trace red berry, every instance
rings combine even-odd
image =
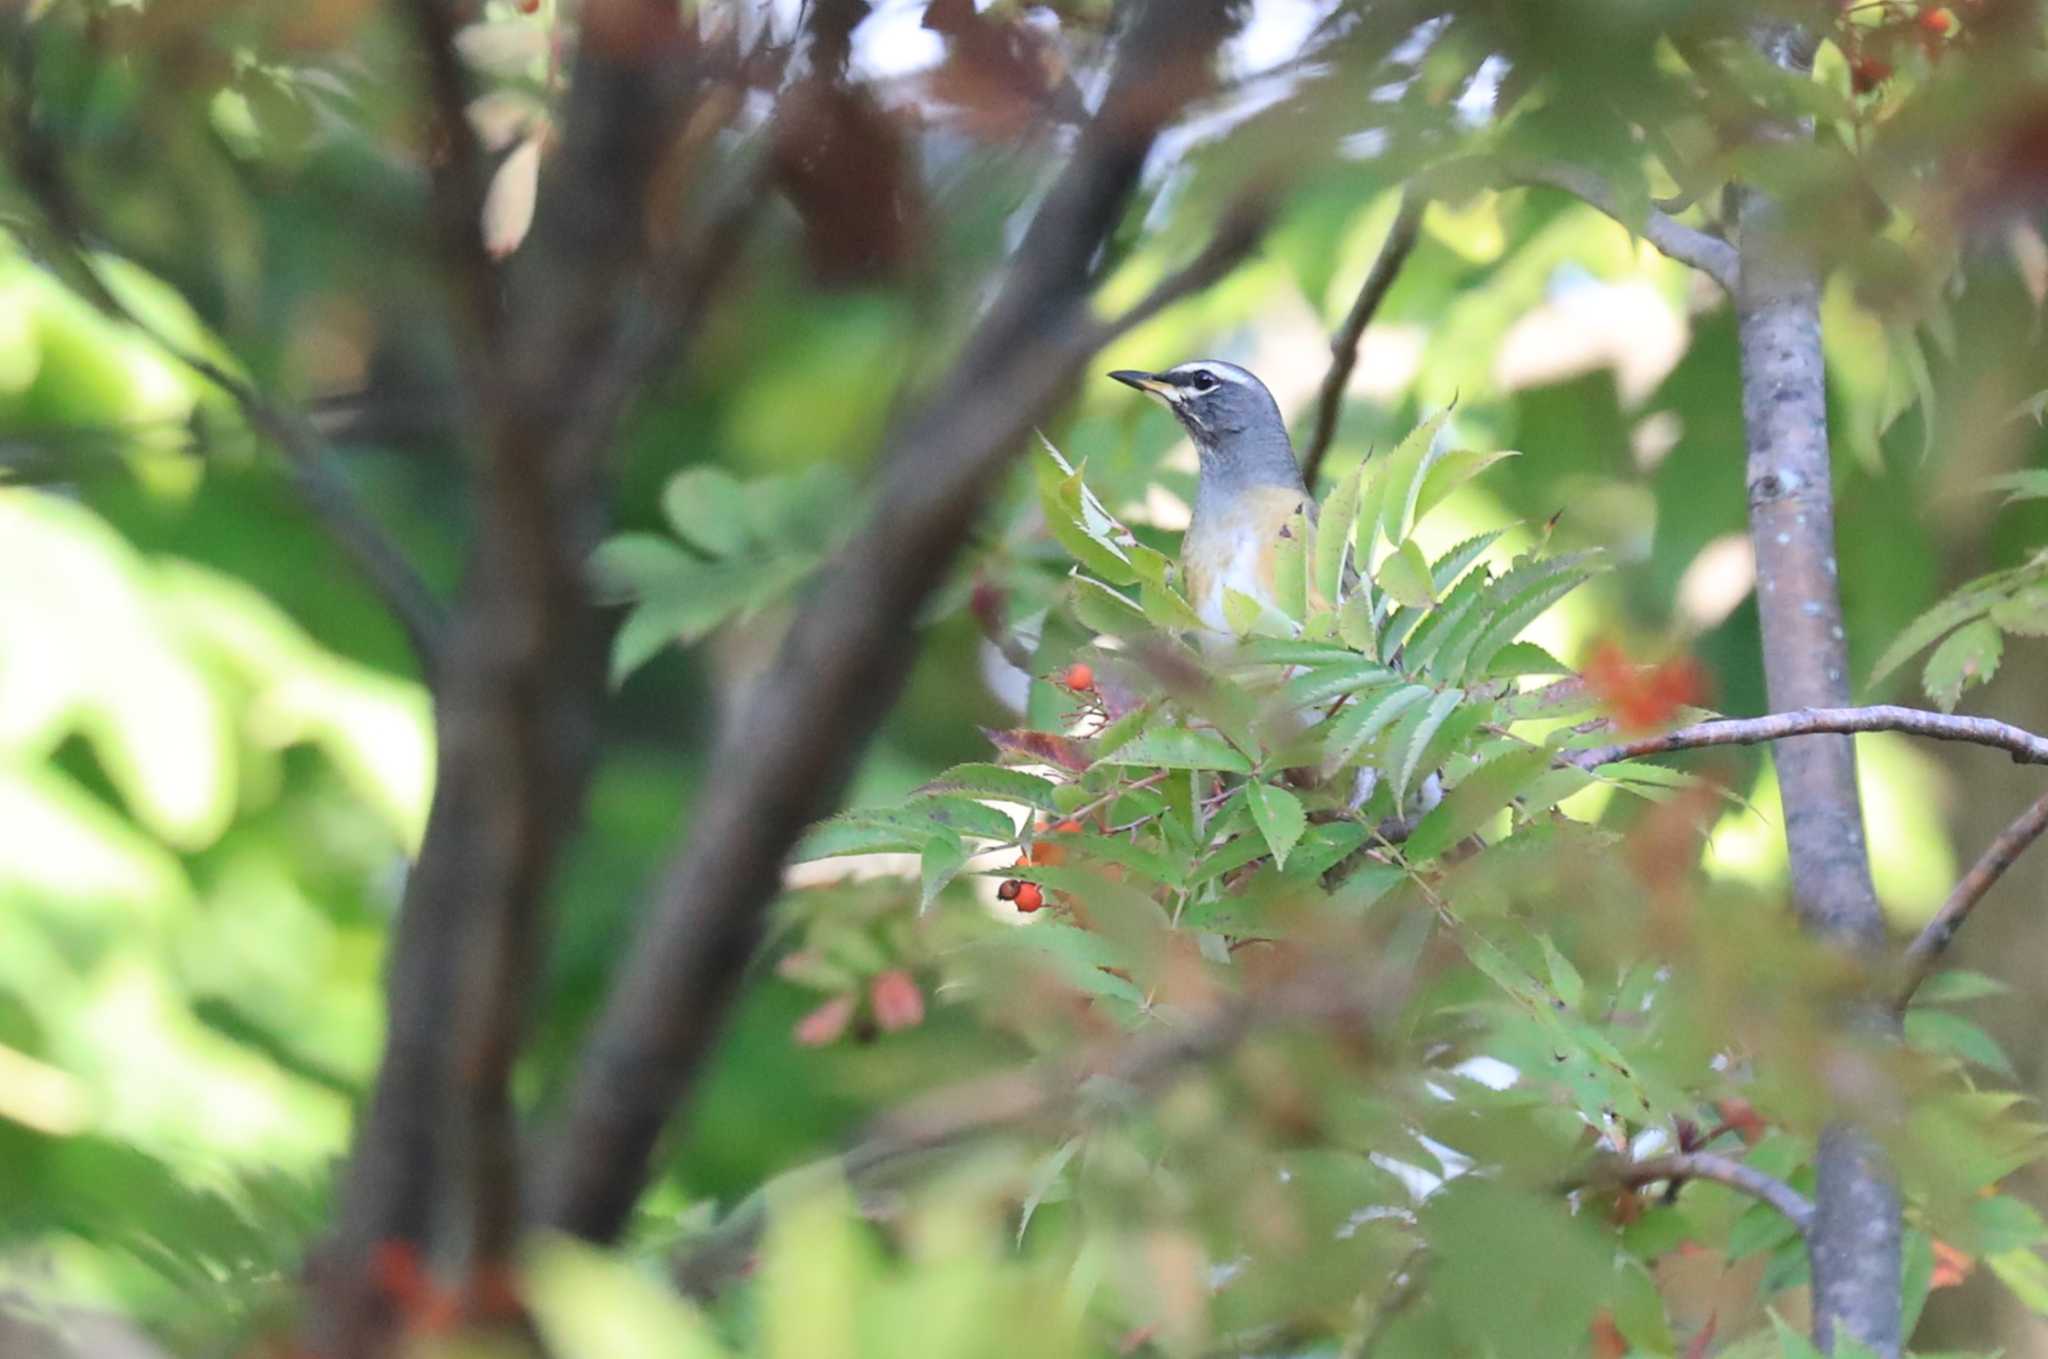
[[[1075,663],[1067,668],[1061,676],[1060,683],[1074,692],[1091,692],[1095,686],[1095,678],[1091,667],[1085,663]]]
[[[1052,828],[1055,833],[1078,833],[1083,829],[1081,824],[1076,820],[1068,819],[1062,821]]]
[[[1891,77],[1893,70],[1890,64],[1878,58],[1865,56],[1855,59],[1850,68],[1852,89],[1859,94],[1868,93]]]
[[[1007,902],[1016,900],[1024,883],[1016,879],[1002,881],[997,890],[997,895],[999,899]]]
[[[1018,885],[1018,890],[1014,897],[1016,908],[1022,913],[1034,913],[1043,907],[1044,901],[1042,890],[1037,883],[1023,882]]]
[[[1922,9],[1917,18],[1917,25],[1923,32],[1938,36],[1947,34],[1951,28],[1952,18],[1945,9],[1937,8]]]

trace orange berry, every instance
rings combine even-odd
[[[1077,820],[1069,819],[1060,822],[1052,828],[1055,833],[1078,833],[1084,828]]]
[[[1078,662],[1069,666],[1062,674],[1059,683],[1076,693],[1092,691],[1095,686],[1095,679],[1092,669],[1088,664]]]
[[[1918,27],[1925,33],[1937,36],[1945,35],[1949,32],[1952,22],[1951,15],[1943,8],[1928,8],[1921,11],[1916,20]]]
[[[1018,889],[1013,899],[1017,909],[1023,913],[1034,913],[1043,907],[1044,901],[1042,890],[1037,883],[1023,882],[1018,884]]]

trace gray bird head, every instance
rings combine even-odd
[[[1109,376],[1158,399],[1170,409],[1194,441],[1199,453],[1203,485],[1220,489],[1263,484],[1297,487],[1303,483],[1278,405],[1266,386],[1250,372],[1229,362],[1196,359],[1160,373],[1125,370],[1112,371]]]

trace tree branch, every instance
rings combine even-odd
[[[1557,189],[1572,195],[1642,236],[1667,257],[1702,271],[1732,295],[1738,287],[1739,263],[1737,247],[1704,231],[1683,224],[1658,208],[1648,208],[1640,223],[1624,213],[1610,185],[1596,173],[1576,165],[1515,157],[1500,163],[1502,179],[1510,182]]]
[[[436,668],[446,626],[444,606],[400,549],[357,498],[334,452],[303,417],[267,399],[250,383],[171,338],[127,303],[103,278],[93,258],[90,229],[66,173],[63,148],[55,144],[34,114],[34,43],[26,32],[9,33],[14,46],[13,79],[8,82],[9,159],[60,249],[75,267],[70,275],[90,302],[112,318],[134,328],[165,354],[234,400],[251,429],[277,447],[301,502],[401,625],[423,670],[431,676]],[[17,15],[6,22],[11,26],[24,22]]]
[[[1660,1181],[1694,1179],[1716,1183],[1759,1200],[1782,1214],[1804,1234],[1811,1230],[1815,1215],[1814,1204],[1784,1182],[1736,1159],[1708,1152],[1675,1153],[1636,1161],[1625,1161],[1615,1158],[1603,1163],[1590,1178],[1593,1182],[1636,1187]]]
[[[1846,632],[1839,587],[1818,266],[1786,224],[1782,204],[1752,185],[1737,193],[1738,262],[1732,280],[1739,348],[1750,535],[1756,561],[1758,613],[1768,702],[1774,711],[1839,710],[1850,700]],[[1833,1352],[1838,1334],[1854,1337],[1886,1359],[1899,1356],[1902,1212],[1898,1186],[1876,1133],[1848,1117],[1836,1117],[1817,1140],[1814,1226],[1808,1235],[1814,1294],[1813,1339],[1823,1354]],[[1801,923],[1809,932],[1847,955],[1874,962],[1886,945],[1886,925],[1871,878],[1853,740],[1828,733],[1786,741],[1773,752],[1783,801],[1791,885]],[[1798,23],[1759,23],[1753,36],[1765,59],[1795,77],[1810,73],[1814,42]],[[1757,143],[1807,144],[1814,132],[1805,120],[1765,119],[1748,129]],[[1873,995],[1851,1017],[1878,1029],[1889,1027],[1890,1014]],[[1909,719],[1929,734],[1932,714]]]
[[[1417,242],[1421,217],[1427,201],[1421,188],[1413,184],[1404,193],[1395,218],[1377,256],[1347,314],[1330,343],[1332,358],[1319,391],[1312,434],[1302,459],[1304,481],[1312,490],[1336,431],[1344,395],[1356,364],[1362,335],[1380,307]]]
[[[702,85],[700,54],[681,10],[652,0],[610,0],[587,10],[560,153],[518,267],[488,272],[462,180],[437,180],[439,246],[459,281],[454,298],[466,385],[463,407],[478,452],[475,496],[479,529],[436,712],[440,762],[428,831],[395,928],[388,982],[387,1045],[368,1112],[360,1122],[335,1237],[322,1257],[311,1335],[320,1353],[356,1354],[375,1349],[380,1308],[365,1294],[369,1253],[383,1240],[420,1242],[474,1270],[503,1262],[522,1223],[520,1163],[509,1083],[538,969],[545,897],[559,854],[577,827],[595,754],[603,684],[603,635],[584,571],[605,524],[608,496],[601,456],[646,372],[613,379],[622,319],[640,305],[649,272],[651,203],[663,162]],[[437,0],[417,0],[415,11],[431,41],[445,40],[445,12]],[[438,65],[437,97],[459,103],[460,83]]]
[[[929,403],[898,430],[875,516],[854,539],[792,628],[778,660],[720,744],[711,784],[719,794],[698,807],[687,843],[665,873],[653,910],[595,1027],[565,1112],[537,1172],[536,1211],[540,1221],[597,1240],[615,1237],[644,1186],[656,1142],[711,1046],[757,940],[763,911],[778,889],[782,861],[803,828],[835,803],[859,752],[899,689],[915,651],[914,618],[965,541],[996,474],[1066,387],[1104,330],[1085,313],[1091,261],[1122,215],[1158,132],[1207,81],[1212,54],[1235,23],[1227,0],[1151,0],[1132,9],[1103,105],[1024,236],[1002,291]]]
[[[469,91],[455,42],[458,24],[447,0],[409,0],[406,7],[427,65],[426,93],[436,133],[445,151],[430,164],[430,212],[439,254],[453,276],[457,308],[468,342],[463,348],[480,370],[470,376],[472,386],[489,379],[489,356],[498,344],[503,318],[498,272],[483,239],[482,212],[489,184],[485,151],[468,116]]]
[[[1725,718],[1602,746],[1562,753],[1561,759],[1587,769],[1626,760],[1714,746],[1759,744],[1818,734],[1848,734],[1893,731],[1936,739],[1976,744],[2007,751],[2017,764],[2048,763],[2048,738],[1994,719],[1946,714],[1896,705],[1876,705],[1864,707],[1815,707],[1751,718]]]
[[[2048,829],[2048,794],[2044,794],[1997,836],[1955,886],[1937,912],[1902,955],[1903,979],[1894,1006],[1902,1012],[1936,965],[1976,906],[2026,849]]]
[[[1368,1006],[1383,1014],[1388,1007],[1369,996],[1352,971],[1330,968],[1270,991],[1234,1000],[1177,1027],[1160,1026],[1128,1038],[1106,1042],[1068,1059],[1042,1062],[945,1087],[875,1121],[860,1140],[843,1154],[788,1172],[750,1195],[710,1232],[682,1247],[672,1269],[680,1288],[706,1299],[743,1272],[766,1225],[768,1208],[784,1186],[816,1180],[842,1180],[860,1190],[884,1187],[902,1172],[924,1165],[930,1156],[984,1136],[1052,1124],[1072,1117],[1108,1086],[1121,1095],[1144,1097],[1160,1092],[1188,1068],[1221,1056],[1258,1030],[1322,1023],[1354,1025],[1364,1020]]]

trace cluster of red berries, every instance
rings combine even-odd
[[[1939,59],[1946,39],[1953,33],[1954,17],[1947,6],[1923,0],[1911,11],[1901,0],[1879,0],[1889,21],[1872,30],[1848,27],[1842,44],[1849,63],[1851,89],[1859,95],[1872,92],[1894,75],[1895,63],[1887,58],[1900,40],[1917,40],[1930,61]],[[1868,5],[1849,3],[1844,10],[1867,9]],[[1968,6],[1973,0],[1958,0]]]
[[[999,885],[997,893],[999,899],[1013,904],[1019,912],[1027,914],[1035,913],[1045,905],[1045,895],[1039,884],[1010,878]],[[1066,850],[1058,844],[1041,839],[1028,848],[1018,861],[1018,866],[1055,866],[1065,861]],[[1078,820],[1068,819],[1055,823],[1043,820],[1038,827],[1040,836],[1077,833],[1084,829]]]

